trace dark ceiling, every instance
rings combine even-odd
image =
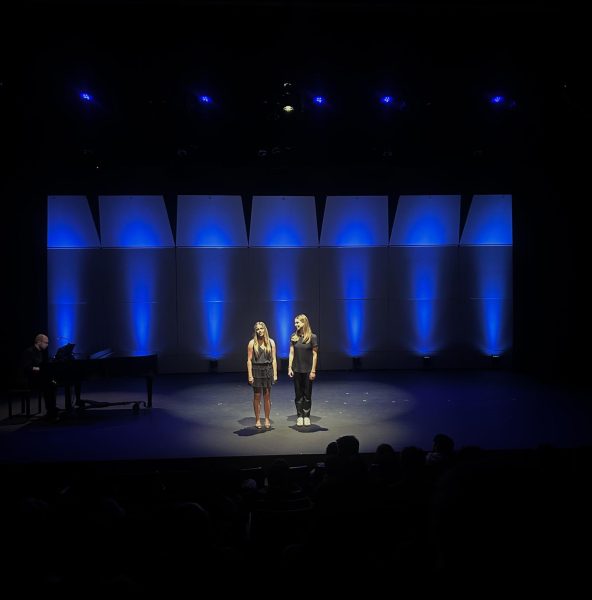
[[[3,124],[15,134],[4,139],[14,153],[53,170],[118,167],[172,163],[255,165],[267,160],[323,165],[391,162],[406,165],[481,159],[513,164],[542,162],[581,117],[579,98],[583,39],[577,36],[577,18],[557,6],[509,5],[486,3],[437,5],[429,3],[371,2],[87,2],[27,2],[14,11],[15,31],[6,44],[1,89]],[[287,117],[279,108],[285,82],[290,82],[297,111]],[[504,93],[515,105],[510,109],[491,106],[486,99],[493,93]],[[396,109],[379,106],[377,98],[389,92],[405,104]],[[325,94],[330,102],[319,110],[309,102],[313,94]],[[204,107],[196,100],[199,93],[210,93],[214,103]],[[78,95],[82,89],[94,94],[93,103],[82,103]]]

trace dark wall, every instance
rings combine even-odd
[[[92,199],[99,194],[164,194],[166,198],[189,193],[242,194],[248,206],[252,194],[388,194],[394,203],[399,194],[444,193],[512,193],[514,210],[514,355],[516,368],[577,376],[584,373],[591,330],[585,284],[588,267],[588,226],[585,218],[590,120],[584,97],[584,37],[576,18],[555,9],[485,7],[463,16],[459,7],[410,9],[384,3],[364,9],[360,3],[346,3],[338,16],[335,7],[313,9],[308,3],[228,4],[224,13],[210,3],[186,13],[146,7],[147,24],[138,29],[140,3],[130,3],[123,11],[107,2],[88,12],[66,3],[56,8],[33,2],[18,9],[28,25],[17,42],[4,38],[0,93],[2,170],[1,181],[2,333],[0,361],[4,370],[36,333],[46,329],[46,198],[48,194],[86,194]],[[227,105],[231,117],[204,118],[183,96],[191,81],[209,82],[223,96],[263,89],[267,109],[276,92],[267,90],[287,76],[300,81],[327,81],[336,96],[380,82],[402,81],[410,103],[402,119],[368,116],[358,96],[344,105],[320,128],[302,111],[299,127],[284,127],[256,100],[248,101],[249,115]],[[517,111],[496,115],[462,104],[501,84],[520,93]],[[83,114],[71,98],[74,85],[85,81],[117,100],[106,100],[96,115]],[[68,28],[64,16],[74,15],[87,28]],[[261,157],[258,150],[276,148],[280,152]],[[233,35],[234,22],[243,26]]]

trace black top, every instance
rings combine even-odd
[[[30,385],[34,381],[39,378],[39,373],[33,371],[33,367],[38,367],[48,362],[48,356],[47,351],[41,350],[34,345],[25,350],[22,355],[20,368],[21,367],[20,377]]]
[[[316,334],[312,334],[311,337],[310,342],[306,343],[302,343],[302,338],[301,336],[297,342],[291,342],[294,349],[294,356],[292,364],[292,369],[294,372],[305,373],[312,371],[312,360],[313,356],[312,349],[318,347],[317,337]]]
[[[254,345],[253,349],[252,360],[252,364],[272,364],[272,353],[267,351],[263,346],[258,348]],[[257,350],[260,352],[257,355]]]

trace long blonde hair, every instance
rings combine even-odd
[[[271,354],[272,350],[268,330],[266,324],[263,322],[256,322],[253,329],[253,349],[257,357],[260,349],[259,344],[259,340],[257,334],[256,329],[261,326],[264,330],[263,341],[264,339],[264,348],[267,353]]]
[[[303,332],[302,336],[304,343],[309,343],[313,334],[310,325],[308,318],[305,314],[300,314],[295,317],[295,319],[300,320],[304,322],[302,330]],[[299,338],[298,332],[299,331],[295,330],[291,337],[291,342],[297,342]]]

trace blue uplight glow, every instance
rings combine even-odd
[[[445,223],[437,216],[428,214],[424,214],[423,218],[416,221],[409,227],[405,241],[406,245],[441,245],[446,243],[446,232]]]
[[[429,355],[435,352],[436,348],[434,340],[434,327],[436,303],[436,299],[420,299],[415,303],[414,320],[415,337],[414,342],[414,351],[420,355]]]
[[[47,238],[47,248],[99,248],[100,244],[96,228],[90,210],[87,198],[83,196],[49,196],[48,201]]]
[[[223,353],[221,347],[221,343],[223,327],[224,313],[224,303],[218,300],[213,300],[205,302],[205,311],[204,318],[206,319],[207,327],[206,354],[210,360],[217,360],[223,357]]]
[[[131,318],[131,322],[133,326],[133,334],[132,338],[134,343],[133,354],[145,354],[149,352],[151,333],[154,317],[153,313],[154,309],[154,304],[149,302],[135,302],[130,304]]]
[[[480,319],[483,338],[480,342],[481,350],[485,355],[500,354],[510,346],[511,340],[503,339],[505,329],[503,325],[508,316],[505,312],[507,304],[504,299],[509,296],[508,287],[510,283],[509,273],[506,272],[506,262],[501,260],[498,253],[501,249],[490,249],[493,251],[483,252],[479,255],[480,261],[478,276],[478,299],[482,302]]]
[[[504,301],[498,298],[487,298],[483,300],[482,308],[483,312],[482,316],[483,332],[483,337],[481,351],[487,355],[499,355],[506,349],[508,345],[507,341],[502,340],[502,328],[504,316]]]
[[[302,235],[297,223],[290,219],[284,219],[280,221],[275,221],[275,225],[273,228],[269,229],[265,237],[265,246],[272,247],[298,247],[303,245]]]
[[[100,210],[102,247],[130,248],[173,247],[174,243],[169,221],[163,198],[159,196],[99,196]]]
[[[91,263],[87,262],[88,254],[82,251],[65,249],[49,249],[48,254],[48,272],[47,270],[49,312],[51,321],[49,325],[52,351],[56,348],[66,343],[75,343],[80,347],[79,331],[81,314],[85,307],[85,299],[83,291],[84,281],[84,270],[88,268]]]
[[[350,357],[357,358],[361,356],[362,350],[361,343],[364,329],[365,307],[365,300],[361,299],[349,299],[345,301],[346,328],[348,344],[347,352]]]
[[[409,196],[405,195],[400,197],[395,218],[390,245],[420,246],[458,245],[460,214],[460,195],[418,195]]]
[[[154,256],[151,251],[126,252],[123,256],[125,284],[127,289],[126,299],[129,303],[130,318],[129,322],[132,329],[130,337],[133,342],[132,351],[136,353],[149,353],[154,333],[155,311],[158,305],[154,302],[156,278]]]
[[[461,244],[466,245],[512,245],[512,195],[477,195],[473,198],[461,240]]]
[[[230,280],[231,264],[233,251],[229,249],[213,249],[196,255],[196,280],[199,284],[194,300],[196,313],[200,314],[199,319],[205,326],[200,329],[206,337],[198,343],[203,347],[202,353],[210,360],[218,360],[226,356],[225,335],[228,325],[228,313],[231,309],[228,304],[232,294],[232,284]]]
[[[342,283],[342,290],[343,298],[348,299],[365,299],[367,294],[369,266],[370,256],[363,250],[352,249],[341,254],[342,263],[340,268]]]
[[[55,316],[56,320],[57,344],[58,347],[66,343],[76,342],[77,336],[77,315],[78,305],[69,303],[60,303],[56,305]]]
[[[364,248],[351,248],[340,252],[341,265],[339,269],[341,274],[342,297],[344,298],[344,312],[347,346],[344,350],[350,357],[359,358],[362,353],[362,340],[364,331],[367,293],[369,284],[368,280],[369,276],[371,255],[369,250]]]
[[[435,337],[436,310],[440,304],[437,299],[439,295],[438,284],[438,279],[440,268],[440,255],[433,251],[415,251],[412,255],[413,266],[410,272],[412,277],[410,288],[412,296],[411,303],[413,313],[412,317],[413,325],[413,337],[411,341],[413,351],[422,355],[431,354],[437,350],[439,345]]]
[[[314,196],[254,196],[253,201],[250,227],[249,244],[253,247],[316,247],[318,243],[317,221]]]
[[[511,262],[510,249],[494,248],[494,246],[512,246],[512,195],[477,195],[473,198],[465,227],[461,239],[461,245],[488,246],[492,248],[479,248],[477,271],[477,300],[482,302],[480,318],[482,334],[482,339],[478,343],[482,352],[488,355],[501,353],[511,346],[511,339],[506,339],[509,335],[506,324],[509,317],[506,299],[511,296]]]
[[[122,228],[120,232],[120,247],[134,248],[151,247],[159,246],[159,237],[156,231],[150,223],[138,219],[127,223]]]
[[[47,242],[48,248],[77,248],[84,247],[85,241],[77,230],[67,219],[55,219],[52,224],[51,228],[48,226],[48,240]]]
[[[286,260],[288,260],[284,252],[294,252],[290,250],[278,250],[278,251],[266,257],[270,271],[269,278],[269,284],[271,287],[271,296],[274,301],[292,301],[296,296],[298,283],[291,269],[286,269]]]
[[[233,245],[233,240],[227,228],[218,223],[200,228],[200,230],[195,232],[196,234],[193,241],[193,245],[197,247],[228,247]]]
[[[412,283],[411,288],[413,291],[413,298],[420,300],[430,299],[435,297],[437,290],[436,291],[438,272],[438,266],[435,262],[431,262],[425,259],[433,257],[422,257],[424,260],[417,260],[414,266]]]
[[[214,196],[197,195],[193,196],[179,196],[178,201],[177,224],[177,245],[192,247],[242,247],[247,246],[247,237],[241,197],[218,195]]]
[[[388,196],[328,196],[327,198],[321,236],[321,246],[351,247],[362,246],[386,246],[388,242]]]
[[[371,230],[363,224],[355,221],[351,221],[343,226],[337,238],[337,246],[370,246],[374,245],[374,237]]]
[[[274,339],[276,343],[276,351],[278,358],[286,358],[289,356],[290,342],[290,337],[294,329],[293,323],[295,315],[294,309],[295,301],[283,300],[274,304],[275,309],[274,320],[271,326],[270,334]]]

